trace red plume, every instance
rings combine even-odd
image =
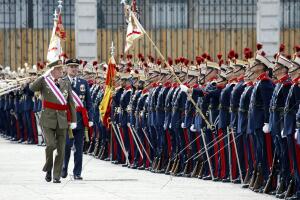
[[[157,65],[161,65],[161,60],[159,59],[157,59],[157,63],[156,61]]]
[[[79,60],[80,65],[84,62],[81,60]]]
[[[128,54],[127,57],[127,59],[132,59],[132,55],[130,54]]]
[[[197,64],[199,65],[203,62],[203,58],[201,56],[197,56],[196,59]]]
[[[278,55],[276,52],[273,56],[273,57],[276,61]]]
[[[222,53],[221,53],[217,54],[218,61],[219,59],[220,61],[222,57]]]
[[[130,62],[128,62],[127,65],[129,68],[132,67],[132,63]]]
[[[115,68],[116,72],[119,72],[119,69],[116,65]]]
[[[261,56],[265,56],[266,54],[263,50],[261,53]]]
[[[209,55],[208,54],[206,59],[212,62],[212,57]]]
[[[202,56],[205,60],[207,58],[208,54],[206,52],[202,54]]]
[[[140,52],[138,55],[139,60],[140,59],[144,57],[143,56]]]
[[[222,58],[218,63],[220,67],[221,67],[221,66],[224,62],[224,60]]]
[[[170,66],[173,65],[173,61],[172,58],[169,57],[168,59],[168,63]]]
[[[285,45],[284,44],[280,44],[279,52],[284,52],[285,48]]]
[[[99,63],[97,61],[93,61],[93,65],[94,67]]]
[[[148,66],[149,65],[145,62],[144,61],[143,65],[146,69]]]
[[[43,69],[45,65],[42,63],[41,62],[40,66],[41,71]]]
[[[59,58],[63,57],[64,58],[68,58],[67,54],[64,52],[60,54],[59,57]]]
[[[124,55],[122,54],[121,53],[120,58],[124,58]]]
[[[145,60],[144,56],[143,58],[142,56],[141,61],[144,62]]]
[[[233,59],[235,56],[235,51],[234,50],[230,50],[228,54],[228,58],[231,59]]]
[[[294,48],[296,52],[299,52],[300,50],[300,45],[296,45]]]
[[[291,60],[292,56],[291,58],[291,55],[287,55],[286,58],[290,60]]]
[[[139,71],[138,70],[134,70],[135,75],[136,74],[139,74]]]
[[[130,67],[127,67],[126,72],[128,73],[132,72],[131,71]]]
[[[263,45],[259,43],[258,42],[256,46],[257,50],[258,50],[262,49]]]
[[[84,68],[87,64],[87,61],[83,61],[83,66]]]
[[[187,59],[186,60],[185,58],[184,63],[186,66],[189,64],[189,60]]]
[[[239,56],[238,53],[235,53],[235,57],[234,55],[235,59],[238,59]]]

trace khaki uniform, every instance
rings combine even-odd
[[[46,172],[52,170],[53,166],[53,151],[57,148],[57,153],[55,157],[53,175],[54,178],[60,178],[64,157],[66,137],[67,130],[68,126],[67,115],[67,111],[61,110],[48,109],[43,107],[41,114],[40,123],[43,129],[44,129],[46,146],[45,153],[46,151],[46,162],[42,170]],[[33,91],[41,91],[42,101],[45,101],[57,104],[61,104],[60,103],[49,87],[45,81],[44,77],[40,76],[37,80],[30,84],[30,89]],[[74,102],[72,96],[72,91],[70,83],[66,81],[60,79],[59,82],[60,87],[59,88],[67,102],[70,108],[72,118],[71,119],[72,122],[76,122],[76,111]]]

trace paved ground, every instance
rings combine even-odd
[[[70,200],[84,200],[103,199],[108,200],[115,199],[134,200],[147,199],[151,200],[158,199],[164,200],[173,199],[183,199],[187,200],[198,199],[207,199],[211,200],[215,199],[230,200],[266,200],[275,198],[267,195],[257,194],[247,189],[243,189],[238,185],[223,183],[218,183],[194,179],[174,177],[143,171],[134,170],[111,164],[108,162],[97,160],[89,156],[84,156],[84,168],[83,173],[84,181],[73,181],[69,177],[61,182],[62,184],[47,183],[44,179],[45,174],[41,171],[44,161],[44,148],[32,145],[14,144],[0,137],[0,200]]]

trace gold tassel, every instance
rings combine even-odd
[[[68,131],[69,137],[69,139],[73,139],[74,137],[72,129],[69,127]]]
[[[88,129],[86,126],[84,131],[85,141],[88,142],[89,142],[89,138]]]

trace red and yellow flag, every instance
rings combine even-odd
[[[116,63],[114,57],[112,56],[109,60],[108,66],[106,79],[105,86],[105,90],[104,95],[99,107],[100,112],[100,116],[103,123],[105,127],[109,127],[109,123],[108,119],[110,115],[111,110],[111,106],[112,96],[114,88],[114,81],[116,74]]]

